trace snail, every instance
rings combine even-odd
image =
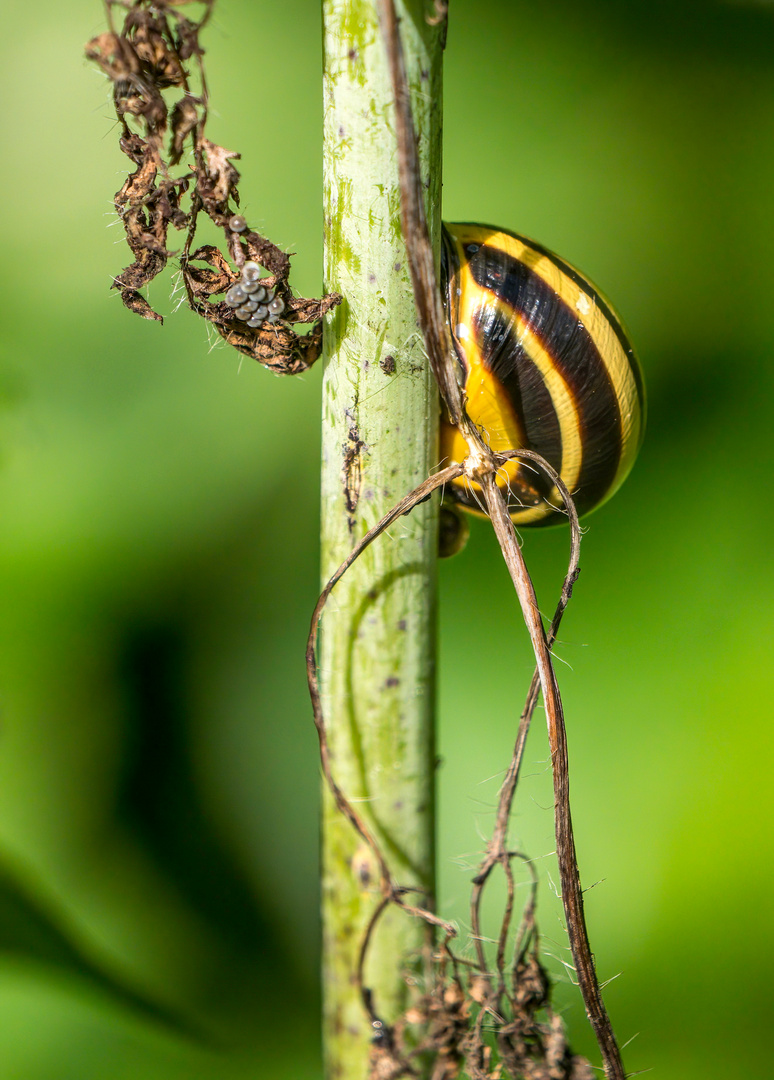
[[[444,300],[469,414],[494,452],[522,448],[536,451],[554,467],[574,498],[580,516],[600,506],[620,487],[634,463],[644,433],[645,397],[641,368],[621,321],[603,295],[579,271],[542,246],[514,232],[478,224],[444,224],[442,255]],[[530,462],[507,461],[498,471],[498,482],[507,496],[510,516],[517,526],[546,526],[564,521],[562,498],[553,483]],[[444,465],[464,460],[468,449],[458,429],[442,419],[441,450]],[[463,476],[451,484],[451,495],[464,509],[482,514],[483,506],[477,484]]]

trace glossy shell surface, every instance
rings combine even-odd
[[[643,438],[646,399],[639,364],[626,332],[608,301],[584,275],[541,245],[512,232],[478,224],[446,224],[443,237],[443,267],[446,310],[466,392],[468,412],[493,450],[525,448],[538,452],[555,468],[573,495],[580,515],[601,505],[617,490],[631,469]],[[507,462],[497,479],[508,497],[509,511],[516,525],[551,525],[566,520],[561,513],[562,500],[555,486],[530,463]],[[440,445],[445,464],[465,459],[466,446],[457,429],[443,422]],[[454,484],[453,496],[473,513],[482,509],[477,485],[462,478]]]

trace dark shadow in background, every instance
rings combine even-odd
[[[276,973],[281,971],[283,988],[295,996],[303,991],[299,986],[287,986],[290,975],[270,917],[238,864],[221,841],[213,822],[209,819],[198,788],[191,748],[191,726],[186,703],[192,681],[188,629],[184,621],[148,621],[126,626],[119,643],[117,684],[123,694],[128,733],[122,779],[116,794],[116,816],[135,833],[160,870],[215,933],[224,950],[223,963],[232,976],[231,987],[246,980],[260,1002],[274,996],[279,988]]]

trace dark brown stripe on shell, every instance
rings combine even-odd
[[[544,246],[520,234],[512,233],[507,230],[498,230],[511,235],[518,240],[546,257],[577,285],[590,295],[612,329],[629,363],[635,385],[642,422],[640,428],[640,443],[644,435],[646,400],[642,372],[636,355],[627,335],[616,314],[590,281],[572,266]]]
[[[618,397],[597,347],[576,313],[526,264],[494,247],[482,245],[478,251],[469,255],[470,272],[477,285],[514,310],[539,340],[566,383],[578,412],[582,450],[581,471],[574,495],[580,515],[602,501],[614,482],[622,452],[622,427]],[[491,373],[506,387],[518,362],[518,350],[524,346],[493,355]]]
[[[478,312],[474,320],[475,339],[485,365],[504,388],[526,438],[526,445],[541,455],[560,473],[562,465],[562,441],[559,421],[551,396],[540,372],[525,349],[514,335],[512,322],[502,311],[485,304]],[[515,488],[512,510],[521,505],[531,506],[537,503],[531,492],[536,492],[544,499],[550,496],[554,486],[543,473],[535,472],[534,465],[523,466],[516,481],[523,479],[525,487],[522,492]]]

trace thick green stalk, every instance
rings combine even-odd
[[[422,350],[401,229],[393,96],[374,0],[324,0],[324,82],[325,288],[344,297],[326,323],[323,396],[322,575],[325,581],[363,534],[437,465],[438,396]],[[337,587],[326,610],[322,630],[321,686],[335,778],[374,832],[397,882],[423,890],[417,902],[431,904],[434,890],[434,736],[437,507],[433,500],[401,520],[363,554]],[[378,870],[371,855],[325,793],[323,827],[324,1034],[327,1076],[339,1080],[365,1080],[372,1033],[353,979],[366,927],[380,899]],[[421,0],[401,0],[399,10],[423,173],[429,180],[426,211],[436,248],[440,237],[441,117],[441,52],[438,29],[426,23],[433,6]],[[373,992],[374,1009],[388,1024],[399,1017],[411,1000],[406,975],[417,966],[426,938],[424,925],[393,908],[382,918],[369,948],[364,982]]]

